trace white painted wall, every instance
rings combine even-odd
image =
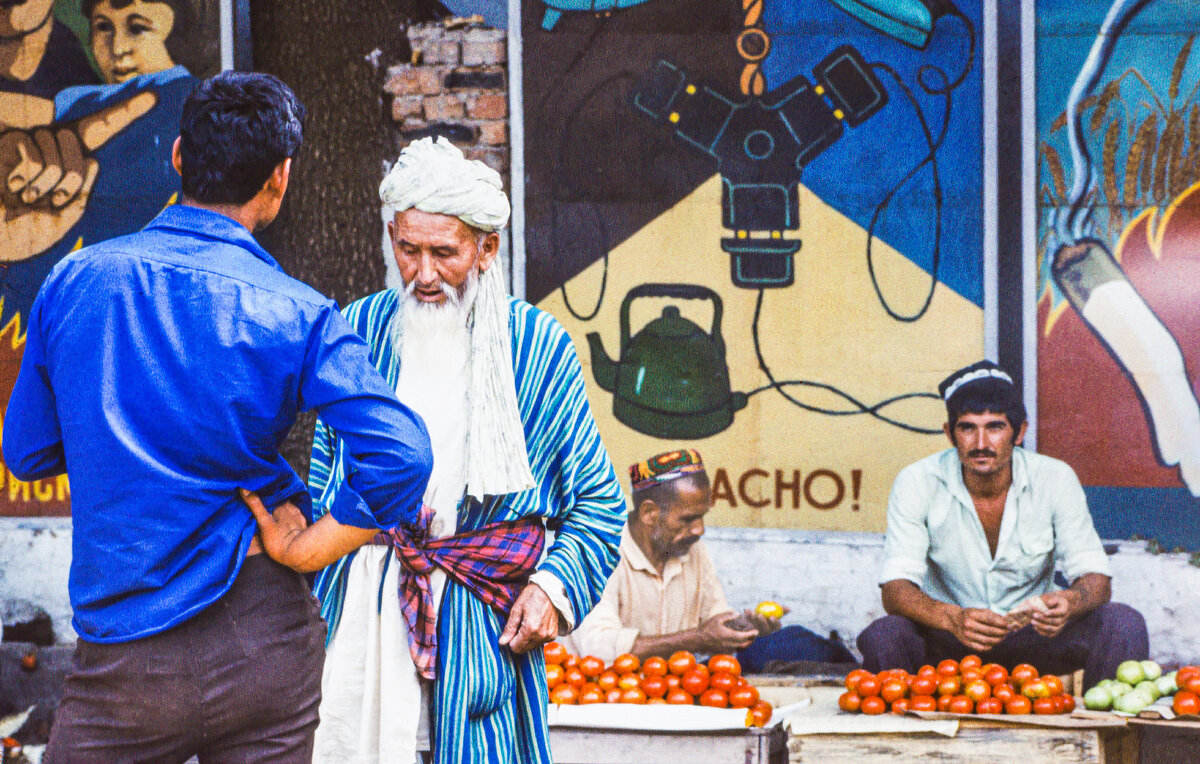
[[[749,607],[764,599],[774,599],[793,609],[784,622],[800,624],[823,634],[835,629],[850,643],[866,625],[883,614],[876,582],[882,555],[882,534],[788,531],[711,527],[705,537],[733,608]],[[1111,557],[1114,573],[1114,599],[1138,607],[1148,622],[1152,657],[1166,664],[1200,662],[1200,569],[1188,564],[1187,555],[1149,554],[1142,542],[1118,542],[1119,552]],[[71,544],[70,520],[4,519],[0,521],[0,599],[26,599],[44,608],[54,620],[56,633],[64,641],[74,640],[66,588]]]

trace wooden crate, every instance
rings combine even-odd
[[[698,732],[650,732],[562,727],[553,727],[550,731],[551,750],[556,764],[706,764],[787,764],[786,732],[779,726],[765,728],[752,728],[742,731]]]

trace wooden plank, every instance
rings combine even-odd
[[[944,764],[956,762],[988,762],[992,764],[1106,764],[1100,730],[1040,729],[1013,726],[971,727],[964,725],[954,738],[929,735],[810,735],[792,738],[788,743],[789,761],[795,764],[814,762],[851,761],[857,764],[904,764],[934,759]]]
[[[731,733],[727,732],[702,733],[694,732],[649,732],[555,727],[550,730],[551,751],[557,764],[695,764],[699,762],[718,764],[783,764],[786,760],[786,734],[780,727]]]

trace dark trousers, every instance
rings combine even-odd
[[[1007,636],[991,650],[979,655],[985,663],[996,662],[1011,670],[1018,663],[1031,663],[1041,673],[1065,674],[1084,668],[1084,687],[1091,687],[1104,678],[1114,676],[1117,666],[1126,659],[1148,659],[1148,637],[1144,619],[1135,609],[1121,603],[1106,603],[1084,616],[1069,622],[1059,634],[1052,638],[1042,637],[1029,625]],[[933,664],[946,659],[958,660],[974,651],[961,643],[948,632],[924,627],[900,616],[887,616],[875,621],[859,635],[857,643],[862,654],[864,668],[872,672],[895,668],[916,672],[922,664]]]
[[[50,764],[85,762],[183,762],[195,755],[202,762],[310,762],[317,723],[326,628],[305,578],[262,555],[248,556],[230,592],[204,611],[173,629],[139,640],[115,644],[77,643],[73,672],[68,675],[44,760]]]
[[[821,636],[801,626],[787,626],[774,633],[757,638],[751,645],[738,651],[736,655],[744,673],[753,674],[767,671],[770,664],[778,662],[788,663],[806,661],[832,663],[855,663],[854,657],[842,644]]]

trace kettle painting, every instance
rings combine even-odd
[[[620,311],[620,343],[618,360],[614,362],[607,354],[597,332],[587,334],[594,378],[601,388],[614,394],[613,413],[620,422],[641,433],[664,439],[691,439],[709,437],[730,427],[735,413],[747,405],[747,394],[731,392],[725,349],[720,330],[723,307],[719,295],[706,287],[682,284],[645,284],[633,288],[623,300]],[[684,300],[710,300],[714,305],[711,333],[681,315],[678,306],[667,305],[659,317],[650,322],[631,338],[629,312],[633,300],[647,297],[663,297]]]

